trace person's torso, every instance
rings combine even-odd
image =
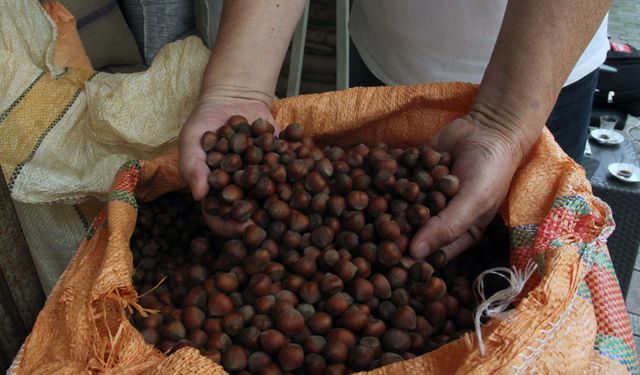
[[[350,30],[353,41],[367,66],[379,79],[389,85],[428,82],[462,81],[476,83],[480,82],[490,58],[500,27],[508,0],[453,0],[446,2],[423,0],[405,0],[400,2],[395,0],[354,0],[351,13]],[[593,39],[582,55],[565,84],[575,82],[598,67],[605,59],[608,46],[606,31],[606,16]],[[548,48],[563,48],[551,44]]]

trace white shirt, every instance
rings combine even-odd
[[[374,75],[387,85],[410,84],[422,82],[440,82],[459,81],[480,83],[496,41],[508,0],[450,0],[446,1],[410,0],[355,0],[351,9],[350,32],[354,43],[364,62]],[[565,85],[575,82],[594,70],[604,62],[609,46],[607,35],[607,16],[602,23],[566,81]],[[563,48],[551,44],[548,48]]]

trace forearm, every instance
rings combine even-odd
[[[543,0],[533,1],[511,0],[508,4],[500,32],[491,59],[484,76],[471,114],[479,121],[495,127],[498,132],[520,143],[520,152],[525,154],[538,137],[552,109],[564,82],[602,21],[612,0],[579,1],[557,0]]]
[[[304,7],[304,0],[284,0],[280,1],[262,0],[225,0],[221,20],[218,36],[202,80],[200,99],[204,100],[229,96],[263,101],[269,106],[275,91],[275,84],[290,40]]]

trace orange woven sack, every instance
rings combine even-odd
[[[513,314],[506,320],[491,322],[482,329],[486,353],[482,356],[475,336],[468,335],[421,357],[387,366],[371,372],[380,374],[559,373],[638,373],[638,368],[630,325],[605,243],[614,226],[609,208],[592,194],[582,169],[564,155],[546,129],[518,170],[500,213],[511,231],[511,264],[522,271],[530,261],[538,266]],[[216,374],[223,370],[191,348],[182,349],[167,358],[147,343],[126,318],[126,311],[136,307],[136,293],[132,285],[132,255],[129,249],[129,240],[135,227],[137,201],[150,201],[166,193],[187,188],[178,173],[176,150],[151,161],[132,161],[123,166],[115,177],[107,209],[97,217],[71,263],[53,290],[33,329],[9,373],[13,374],[92,373],[155,374]],[[433,84],[401,87],[357,88],[339,92],[297,97],[276,102],[273,111],[278,123],[300,122],[318,141],[343,144],[381,140],[399,147],[414,146],[428,140],[440,126],[465,112],[471,104],[477,87],[463,84]]]

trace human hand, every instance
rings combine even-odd
[[[480,116],[467,115],[449,123],[436,134],[431,142],[436,149],[451,153],[453,162],[451,173],[459,178],[460,188],[458,192],[443,210],[433,217],[419,230],[411,241],[410,250],[412,256],[417,259],[422,258],[440,249],[445,253],[447,260],[452,259],[479,240],[484,230],[492,220],[506,196],[514,173],[529,147],[524,147],[517,135],[493,126],[487,126]]]
[[[275,125],[277,134],[279,129],[269,110],[268,106],[263,101],[235,98],[215,98],[200,101],[193,110],[190,116],[184,125],[180,134],[179,145],[179,167],[181,176],[189,185],[193,198],[197,201],[202,201],[209,191],[208,178],[210,171],[206,161],[206,152],[202,149],[201,140],[204,133],[208,131],[214,131],[226,123],[229,118],[234,115],[242,115],[251,123],[258,118],[262,118]],[[239,235],[249,223],[239,223],[232,220],[224,220],[220,217],[208,214],[203,209],[203,218],[213,232],[220,236],[231,237]]]

